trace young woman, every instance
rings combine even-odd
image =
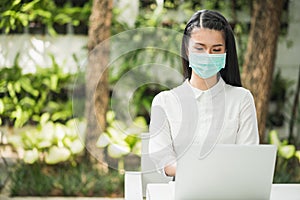
[[[176,172],[176,159],[179,159],[190,146],[195,144],[199,146],[200,157],[204,157],[210,153],[216,144],[258,144],[259,140],[256,114],[254,102],[252,95],[247,89],[242,88],[239,71],[236,49],[235,40],[232,29],[226,19],[218,12],[206,10],[202,10],[195,13],[187,23],[182,41],[181,55],[185,80],[181,86],[168,91],[164,91],[158,94],[154,99],[152,103],[151,113],[149,149],[150,156],[156,165],[157,169],[167,176],[175,176]]]

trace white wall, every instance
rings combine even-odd
[[[79,58],[80,62],[85,61],[87,53],[86,45],[87,43],[87,36],[73,35],[59,35],[55,37],[50,37],[50,36],[22,34],[23,35],[0,35],[0,67],[12,66],[17,53],[20,52],[19,63],[23,68],[23,73],[31,72],[35,72],[35,66],[48,67],[52,64],[49,54],[54,55],[56,62],[61,66],[62,66],[65,72],[73,72],[77,70],[77,65],[72,56],[74,54]]]
[[[276,63],[276,68],[280,68],[283,76],[290,79],[297,80],[299,66],[300,64],[300,11],[299,13],[300,7],[300,1],[294,0],[290,0],[289,9],[289,23],[287,37],[279,39],[277,54]],[[291,42],[292,46],[290,47],[286,46]]]

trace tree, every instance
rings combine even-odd
[[[268,103],[274,68],[277,46],[277,42],[279,34],[282,10],[284,0],[255,0],[253,3],[253,14],[251,18],[251,27],[248,40],[247,49],[243,66],[242,79],[244,87],[250,89],[253,95],[255,100],[260,138],[261,143],[264,143],[265,133],[266,119],[268,111]]]
[[[86,138],[86,148],[92,156],[98,160],[103,160],[103,153],[95,144],[99,136],[106,126],[106,113],[108,105],[109,96],[108,83],[108,71],[106,68],[109,61],[109,43],[104,41],[110,37],[110,30],[112,18],[112,0],[94,0],[90,20],[88,46],[89,53],[88,66],[86,72],[86,96],[85,113],[87,121]]]

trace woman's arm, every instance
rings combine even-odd
[[[163,93],[159,93],[154,99],[152,103],[151,112],[151,118],[149,130],[150,134],[149,145],[149,155],[151,159],[155,164],[156,168],[160,173],[165,174],[169,176],[174,173],[176,168],[172,167],[172,173],[169,169],[168,165],[176,160],[176,155],[173,148],[173,143],[171,135],[170,127],[166,112],[165,111],[165,98]],[[168,169],[168,173],[164,170]]]
[[[239,127],[237,135],[236,143],[239,144],[259,144],[259,136],[258,129],[256,112],[254,100],[252,94],[248,90],[241,104],[239,118]]]

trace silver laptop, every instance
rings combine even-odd
[[[199,146],[192,146],[177,162],[175,189],[175,200],[193,200],[226,199],[235,200],[233,199],[265,200],[269,199],[273,180],[273,179],[277,148],[273,145],[216,145],[212,152],[206,157],[202,159],[199,159]]]

